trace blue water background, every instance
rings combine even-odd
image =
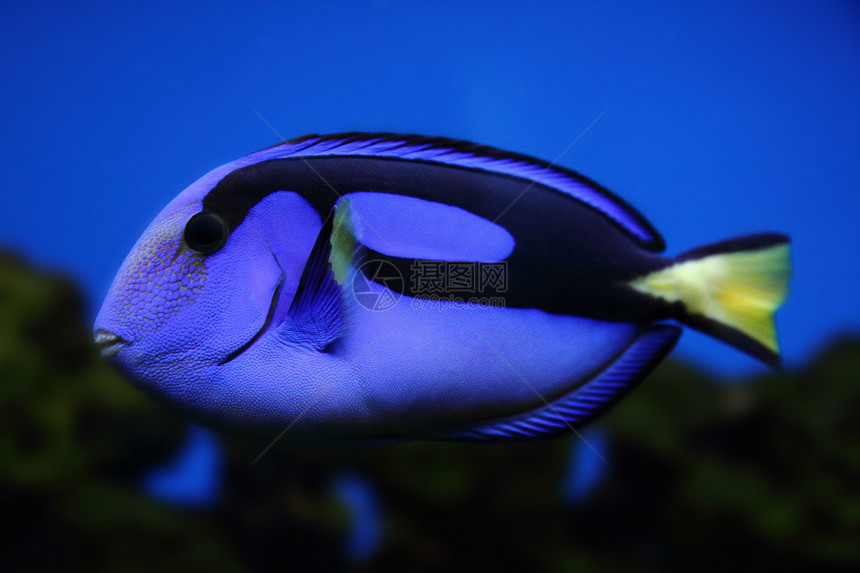
[[[83,284],[94,313],[118,266],[146,225],[175,194],[211,168],[280,140],[254,110],[286,137],[349,130],[386,130],[460,137],[557,161],[599,181],[639,208],[666,236],[670,254],[743,233],[780,230],[794,238],[795,272],[790,299],[778,319],[787,365],[802,363],[838,332],[860,327],[858,231],[860,200],[860,9],[855,2],[786,1],[530,3],[303,3],[151,2],[144,4],[92,1],[79,3],[5,2],[0,5],[0,170],[3,174],[0,243],[42,264],[68,271]],[[687,333],[676,355],[700,361],[716,372],[737,373],[758,369],[752,360],[697,333]]]

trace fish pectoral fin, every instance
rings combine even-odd
[[[288,340],[311,346],[320,351],[326,350],[343,332],[347,307],[345,289],[356,259],[359,244],[356,240],[350,205],[348,199],[341,199],[325,220],[304,269],[294,298],[285,321],[281,326],[281,335]]]
[[[655,325],[643,331],[622,354],[591,379],[569,393],[539,408],[505,418],[477,423],[440,436],[427,437],[435,440],[477,442],[496,441],[522,441],[548,438],[571,432],[594,420],[611,408],[646,377],[674,347],[682,330],[672,325]]]

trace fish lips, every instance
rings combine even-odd
[[[106,360],[111,358],[118,354],[123,348],[129,345],[129,342],[118,335],[108,330],[99,328],[94,331],[94,341],[99,350],[101,357]]]

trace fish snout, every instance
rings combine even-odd
[[[116,355],[121,349],[130,343],[114,333],[101,328],[94,331],[94,341],[99,350],[100,354],[103,359],[108,359]]]

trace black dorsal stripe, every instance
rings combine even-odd
[[[289,155],[310,147],[323,146],[329,142],[336,142],[335,148],[317,155],[312,152],[307,156],[292,157],[288,155],[281,159],[299,161],[309,161],[314,158],[339,156],[336,149],[367,141],[369,145],[396,144],[393,149],[401,147],[422,147],[429,151],[436,150],[467,154],[474,157],[502,160],[525,164],[560,174],[577,182],[590,189],[593,194],[602,196],[619,208],[650,236],[650,240],[639,237],[608,214],[597,208],[591,208],[628,234],[636,244],[654,252],[665,250],[665,242],[649,221],[628,203],[598,183],[579,173],[537,158],[471,142],[442,137],[407,134],[347,132],[320,136],[316,134],[306,135],[271,146],[267,149],[290,146]],[[355,153],[346,154],[342,157],[360,157],[367,160],[380,159],[421,162],[435,164],[448,169],[462,169],[496,173],[491,170],[443,162],[435,162],[431,159],[403,159],[387,156],[363,155]],[[495,173],[522,181],[523,186],[537,185],[533,180],[513,174]],[[544,185],[544,187],[576,201],[582,201],[566,192]],[[220,181],[211,192],[219,194]],[[255,166],[251,165],[236,171],[249,170]],[[244,215],[238,217],[239,224]]]
[[[398,194],[455,206],[506,227],[517,243],[507,262],[511,284],[506,296],[512,306],[543,309],[560,314],[575,314],[613,319],[631,318],[645,320],[650,317],[651,305],[641,307],[641,317],[618,301],[633,295],[617,285],[665,266],[665,260],[634,244],[627,234],[595,210],[566,195],[540,184],[531,186],[528,201],[519,201],[513,209],[505,211],[524,190],[523,180],[487,171],[454,168],[436,163],[386,158],[355,156],[319,156],[267,160],[235,171],[223,178],[204,200],[204,208],[216,211],[233,229],[241,224],[249,210],[267,195],[279,191],[293,191],[305,198],[323,218],[331,209],[339,196],[352,192],[369,191]],[[378,253],[408,273],[408,260],[395,260]]]

